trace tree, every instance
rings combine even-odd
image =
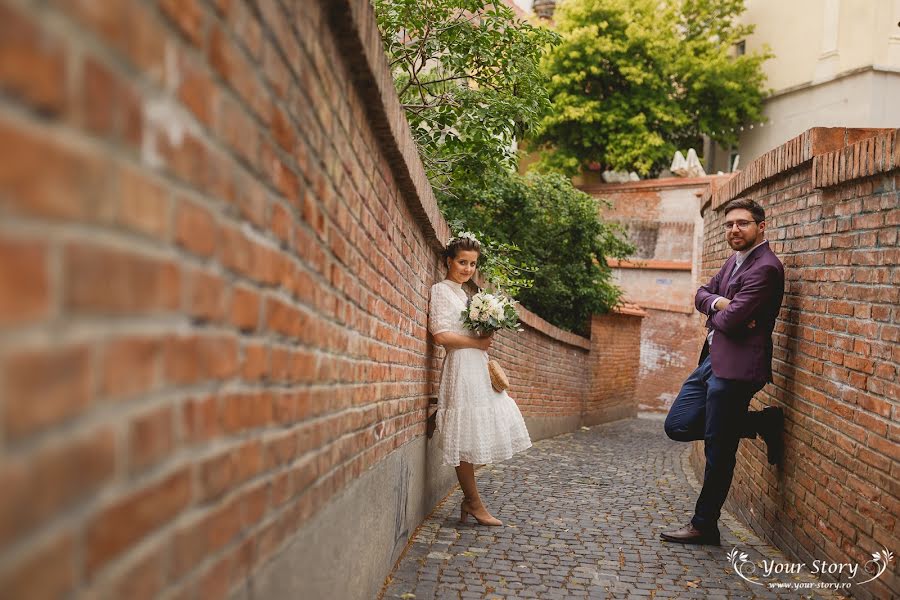
[[[539,68],[540,58],[546,47],[559,38],[555,33],[516,19],[511,9],[503,3],[486,0],[374,0],[375,11],[397,90],[432,184],[438,192],[451,193],[452,186],[465,180],[482,179],[496,172],[514,167],[516,157],[514,141],[537,123],[549,104],[544,78]]]
[[[765,78],[760,65],[771,56],[768,52],[733,56],[733,46],[752,32],[754,27],[737,24],[737,17],[744,11],[744,0],[569,0],[556,11],[556,27],[563,41],[549,52],[541,65],[548,77],[552,108],[542,121],[534,140],[543,150],[542,166],[573,175],[592,163],[616,170],[635,170],[645,175],[664,167],[677,149],[701,146],[703,134],[726,146],[736,144],[739,126],[761,120]]]
[[[560,327],[586,334],[590,314],[604,312],[617,303],[622,293],[612,282],[605,256],[625,257],[633,250],[615,225],[605,225],[599,218],[597,201],[573,187],[570,180],[559,175],[517,175],[514,141],[537,125],[550,105],[545,76],[540,69],[541,54],[559,40],[557,33],[516,20],[509,6],[484,0],[372,0],[399,95],[442,212],[455,232],[466,230],[477,232],[485,250],[479,268],[495,285],[516,296],[524,306]]]
[[[621,291],[614,283],[605,257],[625,258],[633,253],[634,247],[624,241],[623,231],[618,225],[603,223],[598,216],[600,201],[574,188],[568,178],[558,174],[529,174],[525,176],[510,173],[482,184],[471,182],[462,187],[459,201],[448,204],[445,209],[448,218],[474,230],[486,231],[494,241],[517,246],[514,256],[516,265],[524,265],[534,285],[520,289],[517,299],[526,307],[557,326],[587,335],[591,313],[605,313],[619,302]]]

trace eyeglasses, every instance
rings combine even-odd
[[[739,221],[726,221],[723,225],[723,229],[726,231],[730,231],[736,225],[740,231],[746,230],[751,224],[760,222],[758,221],[737,220]]]

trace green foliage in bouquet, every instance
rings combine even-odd
[[[481,230],[480,240],[490,239],[499,245],[515,246],[517,252],[505,255],[507,263],[514,271],[532,280],[532,285],[517,290],[515,297],[527,308],[557,326],[582,334],[588,333],[590,314],[607,312],[619,302],[622,292],[613,282],[605,257],[625,258],[634,252],[634,247],[626,241],[624,231],[619,225],[602,222],[597,214],[602,202],[574,188],[568,178],[557,174],[508,174],[484,183],[461,188],[459,199],[444,199],[442,209],[454,222],[468,224],[467,230]]]
[[[493,294],[485,292],[479,292],[470,299],[465,310],[461,314],[464,327],[480,335],[488,334],[503,329],[520,330],[518,314],[515,308],[516,302],[509,298],[499,294]]]

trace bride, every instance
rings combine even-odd
[[[436,343],[446,348],[438,397],[437,428],[441,435],[444,464],[455,466],[458,479],[464,495],[460,516],[462,523],[471,514],[479,524],[499,526],[503,523],[490,514],[479,496],[474,473],[474,464],[487,464],[502,461],[531,446],[531,441],[523,419],[515,402],[506,392],[497,392],[492,388],[487,365],[488,361],[487,351],[492,345],[492,336],[479,337],[463,327],[461,313],[467,307],[467,296],[462,287],[474,274],[481,251],[479,242],[470,234],[462,234],[451,240],[444,252],[444,259],[448,270],[446,279],[432,286],[429,311],[429,329]]]

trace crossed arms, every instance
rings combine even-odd
[[[763,265],[744,274],[743,283],[740,290],[729,300],[724,297],[724,291],[719,289],[724,270],[724,266],[706,285],[699,288],[695,297],[695,306],[699,312],[709,315],[708,326],[727,335],[737,333],[745,328],[751,328],[755,326],[754,314],[771,295],[777,284],[779,272],[774,265]],[[724,298],[714,310],[713,304],[720,298]]]

